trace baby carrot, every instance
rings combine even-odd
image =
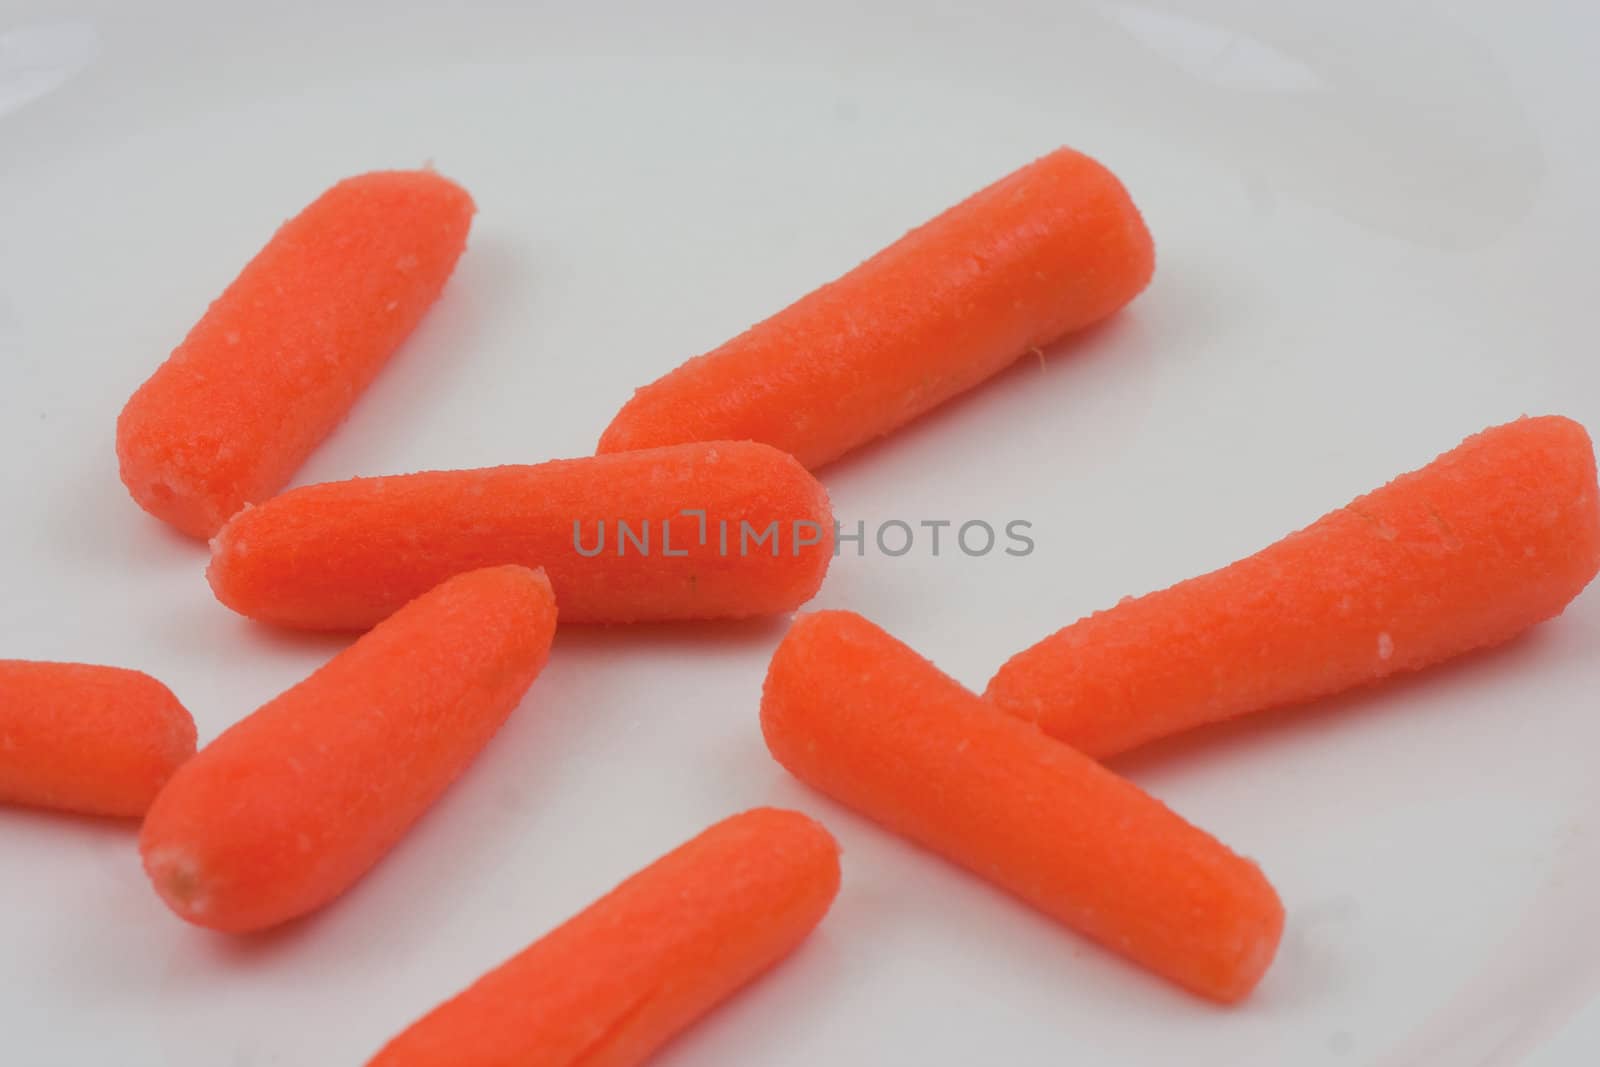
[[[117,446],[123,481],[140,507],[194,537],[210,537],[239,507],[271,497],[344,417],[356,399],[435,300],[464,248],[474,206],[466,191],[431,171],[374,172],[340,182],[283,226],[211,306],[165,363],[134,393],[117,422]]]
[[[1091,157],[1062,148],[1016,171],[905,236],[856,268],[721,346],[682,365],[634,394],[609,425],[598,444],[602,453],[708,439],[753,439],[780,447],[813,469],[904,424],[993,375],[1022,355],[1113,314],[1147,286],[1154,266],[1152,242],[1138,211],[1115,176]]]
[[[196,728],[189,714],[163,684],[141,672],[113,667],[71,663],[0,660],[0,801],[100,815],[137,817],[143,815],[156,793],[180,765],[195,753]]]
[[[990,681],[986,695],[995,704],[1098,759],[1206,723],[1319,697],[1501,642],[1560,612],[1600,570],[1600,503],[1593,450],[1584,428],[1567,418],[1525,418],[1480,432],[1417,471],[1406,474],[1261,551],[1232,565],[1086,617],[1011,658]]]
[[[216,537],[208,577],[219,600],[242,614],[274,623],[305,628],[342,629],[368,627],[408,599],[454,573],[486,565],[514,562],[546,568],[566,622],[615,622],[743,617],[792,609],[815,594],[831,561],[834,529],[826,492],[791,456],[753,442],[717,442],[537,464],[363,479],[298,488],[237,515]]]
[[[317,909],[341,894],[379,860],[463,770],[498,729],[543,666],[554,630],[557,611],[548,582],[539,572],[506,565],[454,577],[403,608],[307,678],[229,729],[176,773],[149,810],[139,843],[146,870],[161,897],[179,916],[193,923],[233,933],[261,929]]]
[[[720,822],[643,870],[404,1031],[368,1063],[370,1067],[624,1067],[640,1063],[666,1041],[794,949],[826,913],[839,885],[838,847],[824,828],[799,813],[769,808],[751,810]]]
[[[801,615],[778,648],[768,671],[761,707],[762,729],[772,755],[801,780],[896,832],[970,869],[1094,940],[1194,992],[1222,1002],[1238,1001],[1254,987],[1274,955],[1283,924],[1282,905],[1261,871],[1127,781],[1018,720],[1000,714],[882,630],[854,613],[832,611]]]

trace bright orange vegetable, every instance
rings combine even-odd
[[[1126,304],[1148,284],[1154,265],[1153,245],[1138,211],[1115,176],[1090,157],[1062,148],[1009,175],[907,235],[834,282],[826,285],[709,353],[696,357],[635,393],[606,429],[598,447],[602,453],[710,439],[751,439],[773,444],[814,468],[897,428],[991,376],[1022,355],[1105,318]]]
[[[1401,477],[1244,560],[1089,616],[1011,658],[988,684],[990,701],[1090,755],[1102,758],[1196,726],[1333,693],[1504,641],[1561,611],[1600,570],[1600,502],[1593,449],[1582,426],[1554,416],[1520,419],[1479,433],[1421,469]]]
[[[117,446],[123,481],[142,508],[194,537],[209,537],[242,506],[271,497],[345,416],[356,399],[435,300],[464,248],[474,206],[466,191],[430,170],[370,173],[342,181],[285,224],[213,304],[169,358],[131,398],[117,422]]]
[[[752,810],[722,821],[651,865],[406,1030],[369,1062],[373,1067],[631,1067],[797,946],[826,913],[839,885],[838,848],[825,829],[799,813],[768,808]]]
[[[1275,954],[1283,923],[1283,907],[1259,869],[1101,765],[992,708],[873,624],[851,612],[803,614],[780,644],[768,671],[761,708],[762,729],[772,755],[802,781],[1019,896],[1052,917],[1198,994],[1226,1003],[1241,999],[1254,987]]]
[[[261,929],[312,911],[339,896],[381,858],[474,758],[518,703],[545,662],[557,616],[549,582],[537,571],[506,565],[454,577],[403,608],[307,678],[229,729],[176,773],[151,807],[139,841],[146,871],[163,899],[179,916],[193,923],[235,933]]]
[[[143,815],[156,793],[182,763],[196,752],[196,728],[189,714],[163,684],[141,672],[113,667],[71,663],[0,660],[0,801],[100,815],[135,817]]]
[[[220,601],[244,615],[288,626],[330,629],[368,627],[403,602],[454,573],[501,562],[545,567],[568,623],[743,617],[793,609],[816,593],[833,555],[833,521],[825,489],[790,456],[752,442],[718,442],[538,464],[360,479],[295,489],[235,517],[217,536],[208,577]]]

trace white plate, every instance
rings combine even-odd
[[[1028,557],[840,557],[817,604],[861,610],[975,687],[1010,653],[1092,609],[1233,560],[1495,422],[1553,410],[1600,428],[1600,367],[1594,357],[1597,147],[1593,12],[1477,4],[1457,15],[1423,2],[898,5],[685,3],[558,11],[431,3],[45,3],[11,0],[0,24],[0,654],[137,665],[167,681],[198,717],[203,741],[307,673],[341,644],[249,625],[215,604],[201,576],[204,553],[138,512],[117,481],[111,433],[118,408],[278,223],[341,175],[430,161],[471,188],[480,207],[469,251],[441,304],[299,481],[583,454],[632,387],[764,316],[969,192],[1062,142],[1090,151],[1124,176],[1158,239],[1157,281],[1125,316],[824,473],[842,520],[1028,519],[1039,547]],[[1600,594],[1516,645],[1411,679],[1121,762],[1120,769],[1264,866],[1290,911],[1280,958],[1252,1001],[1221,1011],[1177,992],[799,786],[766,756],[756,724],[758,682],[784,623],[563,632],[548,670],[497,742],[406,842],[346,898],[313,919],[267,937],[233,942],[181,925],[148,890],[127,828],[36,813],[0,812],[0,1025],[7,1061],[36,1067],[357,1064],[412,1018],[672,845],[736,809],[772,802],[817,814],[845,844],[845,885],[830,918],[796,957],[664,1052],[660,1064],[1089,1063],[1223,1065],[1592,1064],[1600,1044],[1596,689]]]

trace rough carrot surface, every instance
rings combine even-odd
[[[697,440],[750,438],[777,446],[814,468],[896,428],[988,378],[1024,354],[1111,315],[1146,287],[1154,268],[1153,244],[1138,211],[1116,177],[1093,158],[1062,148],[1011,174],[903,237],[858,267],[707,354],[696,357],[635,393],[606,429],[598,447],[604,453]]]
[[[546,569],[567,623],[744,617],[793,609],[817,592],[833,555],[834,524],[825,490],[793,457],[752,442],[715,442],[538,464],[372,478],[298,488],[236,516],[216,537],[208,577],[219,600],[242,614],[274,623],[305,628],[342,629],[370,626],[405,601],[454,573],[486,565],[514,562]]]
[[[183,762],[196,752],[196,728],[189,714],[164,684],[141,672],[113,667],[71,663],[0,660],[0,801],[100,815],[132,817],[143,815],[157,792]]]
[[[1285,915],[1277,897],[1261,871],[1127,781],[1027,724],[999,713],[879,628],[852,612],[802,614],[773,655],[760,707],[762,727],[771,754],[802,781],[1006,889],[1068,926],[1200,995],[1224,1002],[1238,1001],[1254,987],[1274,955]]]
[[[340,182],[282,227],[213,304],[169,358],[132,396],[117,423],[117,446],[123,482],[142,508],[194,537],[210,537],[240,506],[272,496],[342,419],[362,391],[438,296],[464,248],[474,206],[466,191],[430,170],[369,173]]]
[[[660,859],[406,1030],[369,1062],[376,1067],[630,1067],[795,948],[826,913],[839,885],[838,847],[824,828],[799,813],[774,809],[756,809],[724,820]]]
[[[412,602],[307,678],[226,731],[175,774],[149,811],[139,843],[146,871],[163,899],[181,918],[230,933],[261,929],[312,911],[340,895],[383,856],[472,760],[517,704],[545,662],[557,613],[548,581],[538,572],[509,565],[460,575]]]
[[[1584,428],[1566,417],[1525,418],[1481,432],[1417,471],[1406,474],[1244,560],[1082,619],[1013,657],[989,682],[989,700],[1093,756],[1105,757],[1199,725],[1322,696],[1506,641],[1528,627],[1559,614],[1600,570],[1600,503],[1593,450]]]

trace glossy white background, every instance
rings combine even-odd
[[[841,520],[1030,519],[1039,548],[1030,558],[840,557],[816,604],[860,610],[977,688],[1007,655],[1084,613],[1242,556],[1483,428],[1524,413],[1561,412],[1600,428],[1594,323],[1600,19],[1585,5],[1216,2],[756,5],[222,4],[0,1],[0,655],[135,665],[167,681],[209,738],[342,648],[342,639],[270,632],[217,606],[201,576],[205,553],[138,512],[117,481],[111,434],[119,406],[281,220],[348,173],[431,161],[472,190],[480,209],[466,257],[436,310],[298,481],[585,454],[630,389],[764,316],[983,184],[1063,142],[1097,155],[1124,177],[1158,240],[1157,280],[1127,313],[823,473]],[[1188,998],[799,786],[765,755],[756,720],[760,677],[786,622],[561,632],[547,670],[496,742],[388,861],[323,914],[268,936],[234,941],[181,925],[142,879],[130,827],[39,813],[0,811],[0,1060],[34,1067],[360,1064],[395,1030],[668,848],[732,811],[759,804],[794,805],[822,819],[844,844],[845,883],[833,912],[802,952],[661,1054],[660,1064],[830,1064],[1585,1065],[1600,1055],[1600,785],[1594,774],[1600,592],[1523,641],[1438,671],[1121,759],[1118,768],[1264,866],[1288,905],[1279,960],[1252,1001],[1230,1012]]]

